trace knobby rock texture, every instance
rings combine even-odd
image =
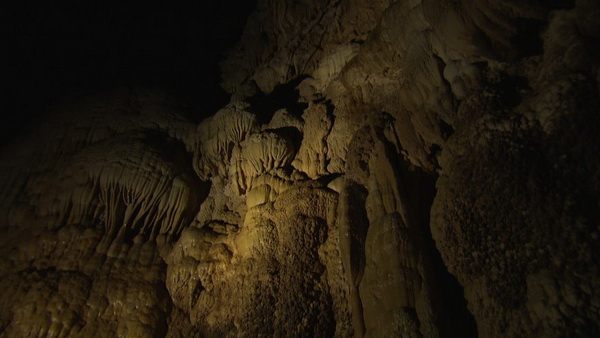
[[[172,336],[370,336],[435,337],[458,336],[598,336],[600,319],[599,274],[600,166],[600,3],[594,0],[563,1],[303,0],[259,0],[240,41],[222,63],[222,87],[231,94],[231,102],[197,125],[186,118],[185,107],[159,92],[130,87],[75,99],[57,106],[11,144],[2,149],[0,167],[0,334],[7,337]]]

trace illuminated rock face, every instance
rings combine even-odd
[[[553,6],[532,2],[348,1],[344,2],[261,0],[238,46],[223,63],[223,85],[232,95],[231,103],[197,125],[185,119],[179,107],[162,94],[143,90],[119,91],[66,104],[5,149],[0,159],[0,332],[6,336],[219,336],[223,335],[326,336],[598,336],[600,275],[598,269],[600,205],[599,72],[600,6],[594,1],[552,2]],[[267,110],[259,101],[286,90],[294,93]]]

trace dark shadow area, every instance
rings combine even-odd
[[[167,304],[166,312],[161,311],[158,315],[159,320],[156,326],[155,332],[153,334],[153,338],[165,337],[168,335],[169,321],[169,314],[172,312],[174,305],[171,299],[170,294],[165,284],[154,284],[155,290],[158,299]],[[164,266],[165,271],[167,266]]]
[[[271,129],[265,130],[273,132],[283,138],[289,140],[293,144],[295,151],[299,151],[303,137],[303,133],[299,129],[295,127],[281,127],[283,128]]]
[[[303,75],[292,80],[287,83],[276,86],[272,92],[266,95],[261,92],[245,100],[251,105],[246,109],[250,112],[256,114],[260,123],[268,123],[277,110],[285,108],[292,116],[300,117],[308,105],[305,103],[298,102],[299,96],[299,91],[295,88],[309,76]]]
[[[438,292],[434,295],[439,299],[434,300],[442,311],[438,314],[442,337],[478,337],[477,326],[474,317],[468,309],[463,287],[453,275],[449,273],[436,246],[431,233],[430,222],[430,212],[437,191],[435,186],[437,179],[437,175],[425,172],[418,168],[405,168],[406,181],[411,183],[408,187],[414,196],[412,204],[421,221],[420,234],[422,248],[428,255],[428,262],[427,266],[431,271]]]
[[[439,124],[443,139],[446,140],[451,136],[453,135],[455,131],[453,127],[448,123],[442,119],[439,119]]]
[[[513,37],[512,42],[516,48],[517,58],[522,58],[531,56],[540,55],[543,53],[543,41],[540,35],[543,27],[544,22],[537,20],[521,19],[514,22],[517,30],[517,34]]]
[[[552,9],[573,9],[575,6],[575,0],[539,0],[537,1],[540,5],[544,5]]]
[[[440,169],[441,167],[439,164],[438,157],[440,156],[442,149],[439,144],[432,144],[430,147],[429,151],[428,160],[432,162],[434,165],[436,169]]]
[[[507,108],[513,108],[520,104],[522,100],[521,91],[529,89],[529,84],[527,79],[523,77],[510,76],[504,75],[502,79],[495,83],[490,83],[489,86],[499,97],[499,102]]]
[[[352,277],[352,281],[348,281],[350,285],[358,287],[360,281],[363,277],[366,259],[365,252],[365,244],[369,223],[367,216],[366,205],[366,199],[368,195],[367,189],[359,183],[352,181],[346,182],[345,191],[340,196],[340,202],[348,206],[344,211],[346,214],[348,228],[343,231],[346,231],[342,237],[347,236],[339,241],[345,241],[346,245],[341,245],[341,253],[343,257],[347,257],[350,266],[345,267],[349,272]],[[333,180],[335,176],[332,175],[321,178],[321,182],[327,182],[328,179]]]
[[[2,43],[3,55],[0,112],[0,145],[18,133],[20,129],[42,113],[46,107],[63,97],[81,93],[89,93],[124,85],[139,85],[159,89],[190,105],[189,118],[196,122],[210,115],[227,103],[229,96],[220,87],[220,72],[219,63],[225,52],[238,41],[250,12],[255,8],[256,0],[244,1],[225,0],[208,2],[163,2],[155,3],[111,2],[70,2],[6,1],[0,4],[0,23],[3,34]]]
[[[438,175],[416,167],[397,153],[394,146],[387,144],[386,151],[389,158],[397,158],[392,164],[398,174],[398,189],[401,195],[405,197],[407,219],[409,220],[409,227],[415,247],[420,251],[425,275],[428,277],[432,290],[431,302],[437,317],[437,324],[440,330],[440,337],[458,337],[465,338],[478,336],[476,321],[468,309],[463,287],[458,281],[448,270],[437,248],[431,232],[431,224],[430,215],[434,199],[437,193],[436,185]],[[439,145],[433,144],[430,150],[433,157],[442,150]]]
[[[326,186],[331,182],[336,179],[342,176],[342,174],[336,173],[332,173],[334,174],[330,174],[318,177],[317,180],[321,185]]]

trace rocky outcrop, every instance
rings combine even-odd
[[[222,63],[223,87],[232,94],[230,103],[197,125],[185,119],[181,107],[158,92],[124,90],[65,103],[2,152],[0,164],[0,286],[0,332],[6,336],[223,336],[480,336],[596,336],[600,330],[598,255],[600,197],[598,119],[600,104],[598,51],[600,6],[593,1],[518,2],[514,1],[303,1],[263,0],[251,16],[240,43]]]

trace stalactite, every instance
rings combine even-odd
[[[197,149],[194,155],[194,168],[201,179],[207,180],[212,176],[220,176],[225,177],[227,174],[227,169],[233,149],[241,142],[249,137],[251,133],[257,130],[256,119],[254,115],[243,110],[244,105],[238,104],[231,104],[231,105],[218,111],[214,116],[204,121],[198,126],[197,133]]]

